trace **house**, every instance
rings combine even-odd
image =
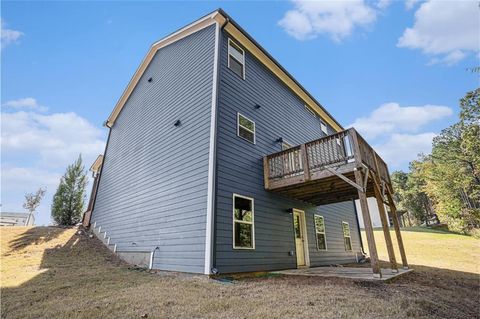
[[[367,198],[369,212],[370,214],[372,226],[375,228],[378,228],[382,227],[382,223],[379,210],[375,196]],[[397,219],[400,227],[412,226],[410,215],[406,210],[397,210]],[[390,208],[384,204],[385,212],[389,212],[387,214],[388,223],[390,227],[394,227],[394,223],[393,218],[389,210]],[[359,224],[361,229],[365,228],[363,219],[362,214],[359,214]],[[359,200],[355,200],[355,203],[357,211],[361,211],[361,206]]]
[[[15,212],[0,212],[0,226],[33,226],[35,222],[35,219],[33,215],[34,214]]]
[[[114,251],[127,260],[157,269],[209,274],[264,271],[355,262],[364,254],[354,200],[359,197],[363,204],[378,186],[380,199],[386,202],[391,190],[388,169],[382,160],[354,129],[345,130],[291,75],[228,15],[219,9],[153,44],[105,123],[110,130],[105,152],[94,168],[98,175],[89,216],[83,221]],[[367,230],[374,274],[381,276],[367,208],[362,213],[370,226]],[[396,226],[397,236],[402,244],[400,230]],[[402,260],[407,265],[402,245]]]

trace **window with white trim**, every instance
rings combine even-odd
[[[352,251],[352,247],[351,240],[349,224],[348,222],[342,222],[342,227],[344,240],[345,248],[346,251]]]
[[[287,142],[283,141],[281,145],[282,149],[282,150],[286,150],[292,148],[292,145]]]
[[[315,227],[317,246],[317,250],[327,250],[326,237],[325,227],[324,218],[323,216],[317,215],[315,213],[314,217]]]
[[[255,122],[254,122],[246,117],[239,113],[237,113],[237,135],[242,138],[254,144],[255,144]]]
[[[316,117],[317,115],[317,113],[308,105],[306,104],[304,105],[306,110],[311,114]]]
[[[254,202],[253,198],[250,198],[235,194],[233,196],[233,249],[255,249],[254,236]]]
[[[245,79],[245,53],[243,49],[230,39],[228,41],[228,66],[232,71],[243,79]]]
[[[324,134],[328,135],[328,131],[327,126],[323,121],[320,121],[320,124],[321,130]]]

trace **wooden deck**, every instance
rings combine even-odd
[[[264,157],[264,167],[265,189],[279,193],[285,196],[318,205],[344,201],[358,198],[358,187],[365,189],[367,197],[374,196],[373,179],[366,179],[360,183],[356,179],[355,170],[367,170],[377,176],[382,187],[391,187],[390,179],[387,165],[366,141],[353,128],[273,154]]]
[[[339,202],[355,199],[359,199],[370,253],[373,276],[382,277],[373,232],[371,219],[367,202],[367,197],[375,196],[389,255],[391,267],[394,272],[398,271],[387,219],[385,205],[389,207],[388,213],[393,222],[404,269],[408,269],[408,265],[402,239],[395,205],[393,199],[393,191],[387,165],[368,143],[361,136],[352,128],[320,139],[296,146],[264,157],[264,179],[265,189],[295,199],[317,205]]]

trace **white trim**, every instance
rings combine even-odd
[[[108,237],[107,242],[107,246],[110,245],[110,238],[112,237]]]
[[[117,251],[117,244],[114,244],[114,247],[113,252],[116,253]]]
[[[233,249],[238,250],[255,250],[255,226],[254,219],[255,217],[254,198],[249,197],[233,193],[232,200],[232,245]],[[252,247],[239,247],[235,245],[235,223],[241,223],[248,224],[252,225]],[[250,222],[243,221],[239,221],[235,219],[235,197],[237,197],[245,199],[250,200],[252,204],[252,221]]]
[[[107,232],[105,232],[104,235],[104,239],[108,238],[107,237]]]
[[[249,143],[256,144],[256,123],[252,120],[249,118],[238,112],[237,113],[237,136],[249,142]],[[249,121],[253,123],[254,128],[253,131],[241,125],[239,120],[240,116],[241,116]],[[253,142],[245,138],[240,135],[240,126],[243,130],[244,129],[253,134]]]
[[[314,221],[315,235],[317,250],[320,251],[327,251],[328,249],[326,235],[326,227],[325,220],[324,216],[318,214],[314,214]],[[317,234],[319,234],[319,233],[324,235],[325,241],[325,249],[320,249],[318,243],[318,239]],[[323,221],[324,228],[324,232],[320,232],[317,230],[316,217],[321,217]]]
[[[96,220],[93,225],[94,230],[96,227]]]
[[[351,232],[350,227],[348,222],[342,221],[342,238],[344,239],[344,243],[345,251],[349,252],[353,251],[353,249],[351,237]],[[347,250],[345,243],[345,238],[349,238],[350,244],[350,250]],[[348,230],[349,236],[345,236],[344,231],[343,225],[346,224],[348,228]]]
[[[305,266],[298,266],[298,264],[297,263],[297,267],[310,267],[310,262],[308,244],[308,235],[307,231],[305,213],[303,210],[293,208],[292,219],[292,225],[294,228],[294,217],[295,219],[294,213],[296,212],[300,213],[301,217],[303,221],[301,226],[302,228],[304,239],[303,244],[304,248],[304,252]],[[294,243],[296,249],[296,238],[294,237],[295,242]]]
[[[230,56],[236,60],[236,61],[242,65],[242,75],[241,77],[244,81],[245,79],[245,51],[241,48],[242,47],[230,38],[228,38],[228,42],[227,51],[228,54],[227,59],[227,65],[229,69],[233,71],[234,70],[230,68]],[[242,57],[243,61],[239,61],[234,55],[230,53],[231,43],[236,47],[235,50],[238,48],[242,53]]]
[[[213,265],[213,232],[214,214],[215,190],[215,161],[216,153],[215,155],[216,133],[216,122],[217,114],[216,116],[217,98],[217,78],[219,59],[218,61],[219,51],[219,45],[220,29],[219,24],[217,21],[215,32],[214,66],[213,67],[211,115],[209,151],[208,177],[207,194],[207,205],[205,249],[205,255],[204,274],[211,274],[211,269]]]

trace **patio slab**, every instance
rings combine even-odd
[[[382,278],[374,277],[373,273],[371,268],[342,267],[316,267],[314,268],[308,268],[292,269],[274,272],[282,275],[305,276],[332,277],[345,278],[350,279],[372,281],[389,281],[400,276],[413,271],[413,269],[405,269],[399,268],[397,273],[392,272],[390,269],[381,268]]]

